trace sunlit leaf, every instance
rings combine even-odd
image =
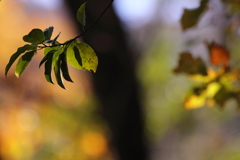
[[[29,34],[24,36],[23,39],[26,43],[27,42],[34,44],[42,43],[44,40],[44,35],[42,31],[43,30],[37,29],[33,29]]]
[[[47,28],[43,31],[45,39],[43,40],[47,41],[45,40],[50,40],[54,29],[54,27],[50,26],[52,27]]]
[[[26,52],[23,56],[21,56],[16,66],[15,75],[19,78],[23,71],[26,69],[35,53],[35,51],[28,51],[30,52]]]
[[[85,9],[86,3],[83,3],[79,8],[77,12],[77,19],[80,24],[82,24],[83,30],[84,28],[84,27],[86,24],[86,16]]]
[[[44,50],[44,56],[39,65],[39,69],[43,63],[47,61],[47,58],[50,56],[47,56],[48,54],[52,52],[53,53],[55,53],[59,48],[59,46],[55,46],[57,47],[46,47]],[[51,58],[51,62],[52,60],[54,58]]]
[[[194,109],[202,107],[205,105],[209,106],[210,107],[214,105],[215,103],[215,98],[214,98],[216,95],[220,90],[222,85],[218,82],[210,82],[212,83],[205,84],[199,87],[194,88],[189,96],[185,99],[184,104],[185,108],[188,109]]]
[[[178,64],[178,65],[174,70],[175,73],[184,73],[192,75],[196,74],[207,75],[207,70],[205,65],[202,59],[200,58],[195,58],[195,59],[193,58],[191,53],[187,52],[183,52],[185,53],[181,53],[180,58]]]
[[[61,75],[61,60],[59,59],[56,63],[56,65],[54,67],[54,71],[57,83],[58,83],[58,85],[64,89],[66,89],[63,83]]]
[[[64,53],[62,54],[61,54],[59,58],[60,58],[61,62],[61,68],[62,74],[64,79],[70,82],[73,82],[69,74],[69,72],[66,59],[66,54]]]
[[[81,43],[77,41],[75,41],[71,43],[67,49],[67,62],[71,64],[74,67],[78,69],[80,69],[87,70],[92,72],[96,72],[98,64],[98,59],[95,52],[94,51],[90,46],[84,43]]]
[[[206,90],[206,96],[209,98],[213,98],[216,94],[221,88],[221,84],[217,82],[211,82],[213,83],[209,83]]]
[[[225,68],[227,68],[229,66],[230,56],[230,55],[226,48],[220,45],[213,43],[212,43],[208,45],[209,49],[210,58],[212,66],[213,65],[221,65]]]
[[[46,55],[50,52],[53,51],[57,51],[59,48],[59,46],[54,46],[56,47],[46,47],[44,50],[44,55]]]
[[[186,99],[184,103],[185,108],[188,109],[196,109],[201,107],[204,106],[206,98],[205,99],[205,95],[192,95]]]
[[[49,54],[55,54],[53,53],[57,51],[55,50],[49,50],[49,52],[47,52],[41,61],[39,65],[39,69],[41,66],[41,65],[49,59]],[[52,57],[51,60],[52,62]]]
[[[45,74],[45,79],[49,82],[53,84],[54,84],[52,80],[52,74],[51,76],[52,70],[52,60],[54,52],[53,50],[46,55],[47,59],[46,57],[45,67],[44,76]]]
[[[201,0],[200,6],[198,8],[194,9],[184,9],[184,12],[182,16],[180,21],[181,23],[182,29],[185,30],[190,28],[196,25],[198,22],[200,18],[203,13],[207,8],[207,3],[208,5],[209,0]]]
[[[55,50],[52,61],[52,66],[55,66],[57,61],[58,61],[59,57],[59,55],[63,53],[64,49],[63,51],[63,48],[59,48],[56,52]]]
[[[34,49],[35,47],[31,45],[27,44],[27,45],[22,46],[24,47],[19,47],[17,51],[12,55],[5,69],[5,74],[6,76],[10,68],[15,61],[20,55],[26,51]]]

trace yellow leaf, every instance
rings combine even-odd
[[[221,86],[220,84],[216,82],[213,82],[209,84],[208,85],[206,90],[206,94],[207,98],[213,98],[218,91],[220,90]]]
[[[198,96],[194,94],[195,95],[192,95],[185,100],[184,105],[186,109],[194,109],[202,107],[205,103],[205,101],[206,97],[202,95]]]

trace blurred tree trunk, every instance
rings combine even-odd
[[[100,102],[103,117],[105,118],[111,130],[113,139],[113,147],[116,152],[116,159],[123,160],[147,160],[147,152],[146,141],[144,133],[144,122],[142,109],[139,100],[138,84],[136,79],[135,68],[131,49],[126,42],[126,38],[119,20],[112,7],[111,7],[94,27],[83,36],[84,41],[94,48],[99,58],[99,64],[97,73],[93,75],[93,80],[95,92]],[[111,0],[89,0],[86,7],[87,20],[87,24],[86,28],[97,18],[110,1]],[[80,0],[76,1],[70,0],[65,1],[75,20],[77,10],[80,5],[87,0]]]

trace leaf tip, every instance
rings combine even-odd
[[[20,78],[20,74],[19,73],[15,73],[15,76],[18,78]]]
[[[5,73],[4,74],[7,79],[7,77],[8,69],[5,69]]]

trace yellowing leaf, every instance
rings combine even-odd
[[[205,103],[205,96],[200,96],[193,94],[195,95],[192,95],[185,100],[184,105],[186,109],[196,109],[202,107]]]
[[[67,62],[74,67],[78,69],[87,70],[95,73],[97,69],[98,63],[98,59],[95,52],[94,51],[90,46],[84,43],[81,43],[77,41],[73,41],[69,46],[67,49],[66,56],[67,54]]]
[[[216,82],[213,82],[209,84],[208,85],[206,90],[206,94],[207,98],[213,98],[218,91],[220,90],[221,86],[220,84]]]
[[[206,104],[207,105],[210,107],[214,105],[215,104],[215,100],[213,99],[217,93],[218,93],[221,88],[221,85],[217,82],[211,82],[213,83],[209,83],[206,87],[201,87],[197,88],[194,90],[194,94],[190,95],[184,102],[184,105],[186,109],[194,109],[202,107]]]

